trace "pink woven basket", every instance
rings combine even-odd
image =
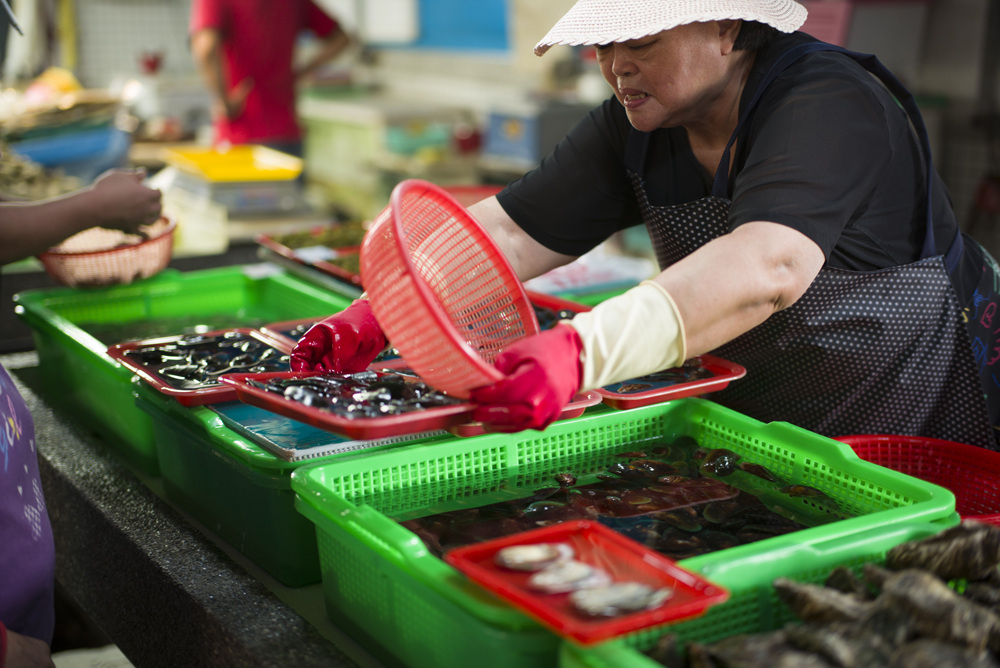
[[[162,217],[157,223],[142,228],[146,236],[127,234],[121,231],[95,227],[76,234],[57,246],[38,255],[47,273],[59,283],[73,287],[88,287],[130,283],[135,280],[152,276],[166,268],[172,258],[173,240],[176,221]]]

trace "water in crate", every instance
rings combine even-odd
[[[727,449],[704,449],[686,435],[670,443],[655,444],[640,451],[622,453],[619,461],[587,474],[563,471],[550,478],[551,486],[533,489],[526,495],[511,498],[511,490],[501,491],[506,499],[472,506],[468,500],[455,502],[459,507],[420,517],[399,517],[401,523],[420,537],[432,552],[440,556],[453,548],[576,519],[595,520],[672,559],[684,559],[844,519],[848,515],[834,500],[816,488],[785,480],[759,464],[746,461]]]

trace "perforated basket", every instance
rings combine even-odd
[[[413,179],[401,182],[394,188],[388,206],[379,214],[366,235],[360,251],[361,275],[377,320],[402,357],[423,380],[435,388],[461,398],[467,398],[472,389],[497,382],[504,377],[491,364],[508,344],[539,331],[536,315],[525,290],[510,265],[481,225],[443,189],[424,181]]]
[[[166,218],[162,218],[154,224],[144,227],[145,238],[120,231],[96,227],[85,230],[67,239],[60,245],[38,255],[47,273],[59,283],[72,287],[104,286],[130,283],[137,279],[150,277],[166,268],[172,258],[173,238],[176,221]]]
[[[967,444],[931,438],[895,435],[850,435],[836,438],[850,445],[857,455],[862,459],[940,486],[952,491],[956,498],[956,510],[963,519],[970,519],[1000,525],[1000,453]]]

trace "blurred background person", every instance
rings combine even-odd
[[[301,157],[302,151],[302,131],[297,118],[296,101],[296,84],[309,78],[323,65],[340,55],[352,42],[339,23],[310,0],[192,0],[190,20],[191,47],[194,58],[212,98],[213,145],[259,143]],[[302,32],[312,32],[321,42],[312,55],[300,65],[295,64],[296,43]]]

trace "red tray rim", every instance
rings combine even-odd
[[[175,388],[144,366],[127,357],[126,353],[137,348],[162,346],[190,336],[185,334],[168,336],[118,343],[108,347],[106,353],[117,362],[130,370],[163,394],[173,397],[184,406],[195,406],[218,402],[236,400],[236,395],[233,389],[221,382],[215,386],[189,390]],[[292,349],[286,337],[279,337],[253,327],[241,327],[215,330],[198,335],[210,337],[232,332],[244,333],[288,355]]]
[[[552,308],[558,310],[564,309],[573,311],[577,313],[582,313],[592,310],[591,306],[576,302],[554,295],[542,292],[525,289],[526,292],[531,302],[544,307]]]
[[[603,398],[604,403],[613,408],[622,410],[641,407],[656,403],[719,391],[726,388],[731,381],[744,377],[746,373],[745,367],[734,362],[709,354],[696,356],[706,368],[714,374],[711,378],[706,378],[647,391],[627,394],[617,393],[600,387],[596,390]]]
[[[279,242],[269,235],[261,234],[255,238],[256,243],[277,254],[301,265],[311,267],[339,279],[347,281],[355,285],[361,286],[361,276],[326,261],[307,262],[293,249]],[[360,253],[360,245],[331,248],[335,253],[348,255]],[[327,226],[317,226],[307,230],[311,234],[316,234]]]
[[[724,602],[729,596],[728,590],[685,568],[660,553],[654,551],[598,522],[590,520],[573,520],[456,548],[444,554],[445,561],[477,583],[541,622],[558,634],[584,645],[590,645],[641,629],[702,615],[710,606]],[[616,563],[623,559],[647,575],[644,581],[674,587],[695,598],[678,604],[668,602],[659,608],[626,614],[610,619],[587,619],[581,616],[561,611],[558,604],[565,603],[566,594],[537,594],[512,581],[525,576],[482,565],[485,559],[492,565],[493,556],[499,549],[513,545],[553,542],[569,539],[574,534],[581,535],[614,554]]]

